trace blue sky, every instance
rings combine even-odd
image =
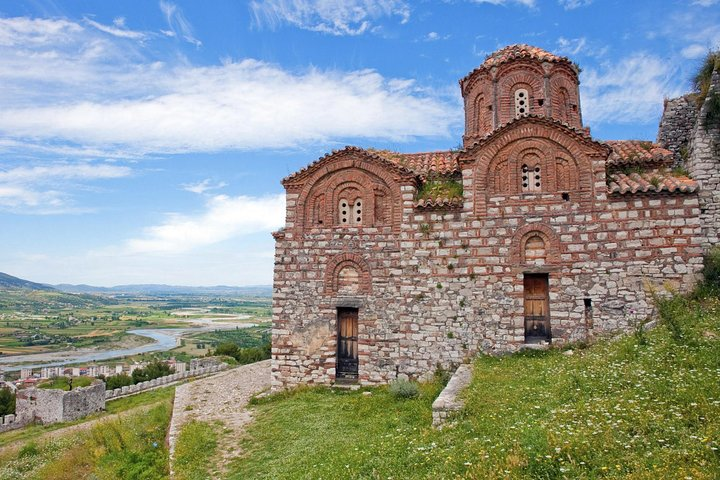
[[[409,152],[455,148],[461,140],[463,111],[457,82],[494,50],[513,43],[529,43],[571,58],[581,66],[581,98],[584,121],[598,139],[654,139],[664,99],[688,91],[691,72],[709,49],[720,47],[720,0],[670,1],[646,0],[361,0],[147,1],[98,1],[0,0],[0,271],[41,282],[110,285],[127,283],[216,284],[271,284],[274,245],[270,232],[282,226],[284,203],[280,179],[331,150],[348,144]]]

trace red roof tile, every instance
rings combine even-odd
[[[676,176],[669,172],[662,169],[655,169],[644,172],[627,174],[621,173],[608,174],[608,188],[610,193],[617,193],[621,194],[632,193],[663,192],[676,193],[691,193],[696,191],[698,187],[697,182],[685,176],[680,175]]]
[[[620,165],[648,164],[665,165],[670,165],[673,160],[673,156],[672,152],[657,145],[649,141],[627,140],[621,141],[609,141],[605,142],[612,148],[612,152],[607,162],[609,166]]]
[[[516,59],[526,58],[538,60],[542,62],[562,62],[573,63],[566,57],[561,57],[551,53],[541,48],[532,46],[525,44],[514,44],[503,48],[494,52],[487,56],[484,62],[477,68],[472,71],[462,79],[460,81],[461,84],[470,76],[479,71],[493,68],[511,60]]]
[[[386,150],[380,150],[368,149],[368,151],[412,171],[421,176],[428,176],[433,174],[442,175],[446,175],[456,173],[460,171],[457,159],[460,152],[450,151],[443,151],[416,153],[399,153]]]
[[[415,205],[416,208],[425,209],[436,209],[457,208],[461,208],[463,205],[463,199],[459,197],[452,198],[445,198],[429,199],[429,198],[418,200]]]

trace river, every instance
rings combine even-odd
[[[90,362],[124,357],[143,353],[165,351],[176,347],[178,340],[185,333],[190,331],[195,332],[220,329],[237,328],[247,328],[257,326],[251,322],[235,325],[217,325],[212,327],[190,328],[148,329],[129,330],[128,333],[151,338],[155,342],[135,347],[106,350],[84,349],[0,357],[0,371],[16,371],[22,368],[38,368]]]

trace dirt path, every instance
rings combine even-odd
[[[242,433],[245,425],[251,421],[252,417],[249,411],[245,408],[252,395],[270,387],[270,360],[243,366],[186,384],[179,386],[176,390],[172,419],[169,434],[171,473],[172,471],[172,462],[176,440],[183,424],[193,419],[206,422],[221,421],[229,432],[220,438],[218,447],[221,457],[217,459],[219,471],[223,471],[228,462],[240,454],[236,441]]]

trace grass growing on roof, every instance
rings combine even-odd
[[[45,389],[59,389],[69,391],[70,389],[69,377],[63,376],[52,378],[38,383],[37,387]],[[92,385],[93,378],[85,376],[81,376],[79,377],[72,377],[72,388],[86,387]]]
[[[692,298],[676,297],[661,304],[662,323],[654,330],[613,341],[603,341],[567,356],[560,351],[530,352],[502,357],[482,357],[475,360],[473,381],[464,394],[466,406],[442,432],[431,428],[431,405],[441,388],[440,382],[422,384],[419,398],[407,400],[394,398],[385,387],[372,389],[372,395],[308,387],[255,402],[256,421],[247,428],[248,436],[240,443],[246,455],[232,465],[232,479],[307,479],[330,478],[369,479],[537,478],[548,479],[711,479],[720,478],[720,311],[718,297]]]
[[[417,196],[417,200],[430,199],[446,198],[450,199],[463,197],[463,190],[462,183],[457,179],[450,177],[441,177],[430,177],[423,182],[418,189]]]

